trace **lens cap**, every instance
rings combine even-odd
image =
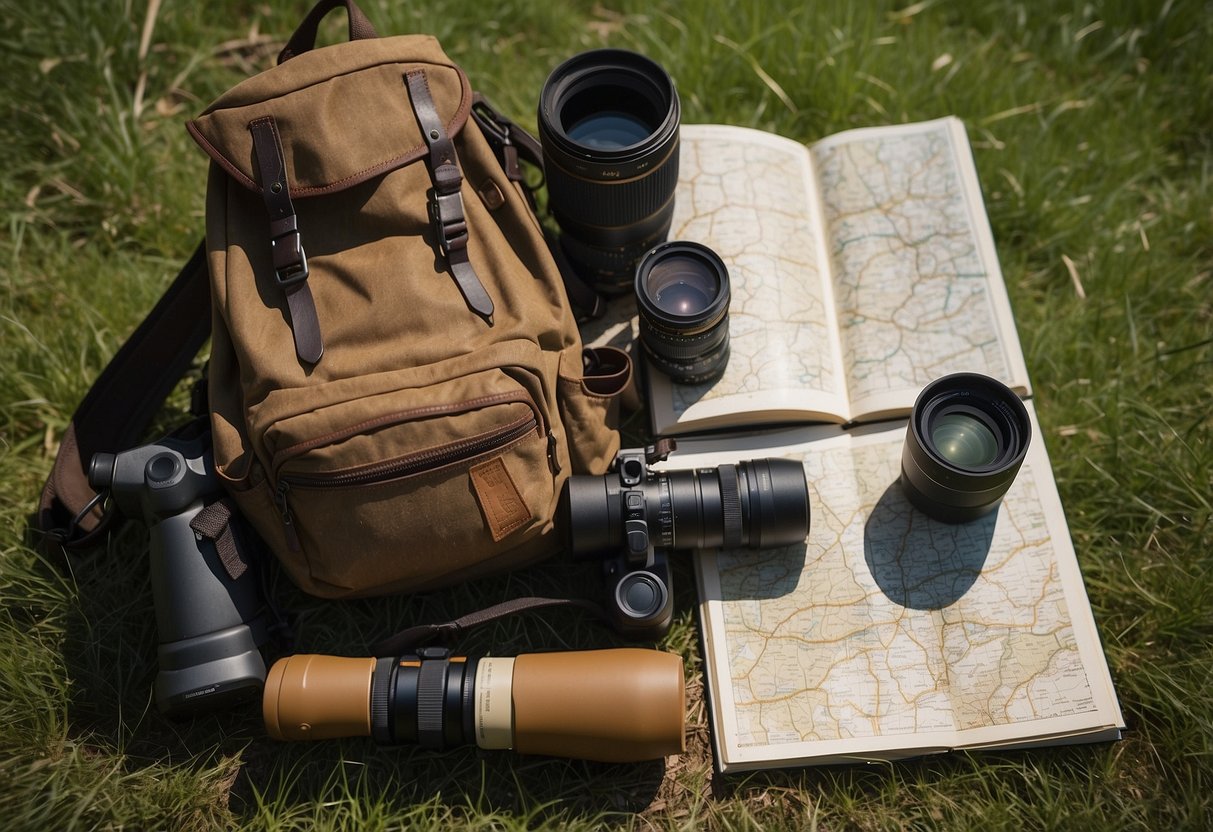
[[[643,571],[627,573],[619,583],[616,592],[616,602],[618,607],[626,616],[636,619],[645,619],[657,615],[665,605],[667,595],[664,583],[651,573]]]

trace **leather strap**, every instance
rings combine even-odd
[[[407,73],[405,78],[412,107],[430,152],[426,163],[433,184],[429,205],[431,222],[438,244],[446,258],[452,275],[469,308],[491,324],[494,305],[469,260],[467,248],[469,237],[461,192],[463,180],[454,145],[447,133],[433,101],[424,71],[415,70]]]
[[[287,299],[296,353],[301,362],[315,364],[322,357],[324,348],[316,308],[308,283],[309,269],[288,184],[284,157],[276,124],[271,115],[253,120],[248,127],[252,134],[263,199],[269,216],[271,244],[276,281],[285,294]]]
[[[315,48],[319,25],[322,19],[339,5],[343,5],[346,9],[348,18],[350,40],[378,38],[377,32],[366,16],[352,0],[320,0],[302,21],[278,56],[278,64],[283,63],[292,57]]]
[[[98,497],[87,481],[88,468],[94,453],[120,451],[137,445],[155,413],[188,369],[210,333],[210,292],[205,241],[199,245],[156,305],[109,362],[76,409],[64,433],[54,464],[43,489],[34,525],[49,541],[74,549],[95,545],[108,527],[113,513],[103,514],[89,505]]]
[[[372,645],[372,655],[376,657],[395,657],[408,654],[423,646],[439,641],[449,644],[469,629],[512,615],[532,610],[573,607],[586,610],[603,621],[609,620],[602,606],[584,599],[533,597],[524,597],[498,604],[441,624],[418,625],[399,632]]]

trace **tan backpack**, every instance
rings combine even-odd
[[[299,587],[318,596],[339,597],[424,589],[522,565],[555,552],[557,499],[570,473],[604,473],[620,443],[607,422],[632,369],[625,355],[617,350],[583,350],[564,282],[534,213],[516,158],[535,144],[474,96],[467,77],[430,36],[378,37],[354,3],[320,0],[287,44],[277,66],[231,88],[187,127],[211,160],[206,204],[206,248],[212,310],[209,397],[216,473]],[[88,495],[72,478],[95,450],[122,450],[84,432],[77,411],[67,466],[58,465],[44,497],[45,528],[57,527]],[[313,49],[318,21],[339,4],[349,13],[351,42]],[[143,342],[169,337],[187,316],[177,305],[148,317]],[[77,524],[88,530],[95,519],[87,511]]]

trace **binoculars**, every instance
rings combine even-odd
[[[155,697],[158,708],[169,716],[182,716],[254,698],[261,691],[266,671],[260,648],[268,640],[271,616],[255,569],[247,565],[239,515],[220,502],[223,493],[214,471],[209,430],[198,420],[155,442],[116,454],[96,453],[91,460],[87,479],[96,492],[108,491],[120,512],[129,517],[143,517],[150,531],[150,571],[159,640]]]

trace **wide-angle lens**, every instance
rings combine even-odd
[[[975,519],[997,508],[1023,462],[1032,435],[1026,406],[1012,390],[996,380],[976,373],[956,373],[933,381],[922,390],[912,410],[902,457],[901,483],[912,504],[937,520],[954,524]]]
[[[548,78],[541,93],[538,121],[551,212],[561,230],[561,245],[578,272],[600,291],[620,295],[629,289],[636,262],[645,251],[666,238],[671,223],[678,170],[680,103],[673,83],[666,71],[647,57],[621,49],[600,49],[578,54],[558,66]]]
[[[640,342],[651,365],[677,382],[688,384],[705,383],[719,377],[727,365],[729,354],[728,311],[731,297],[728,271],[720,257],[709,248],[698,243],[678,241],[659,245],[646,254],[637,268],[635,286],[639,316]]]

